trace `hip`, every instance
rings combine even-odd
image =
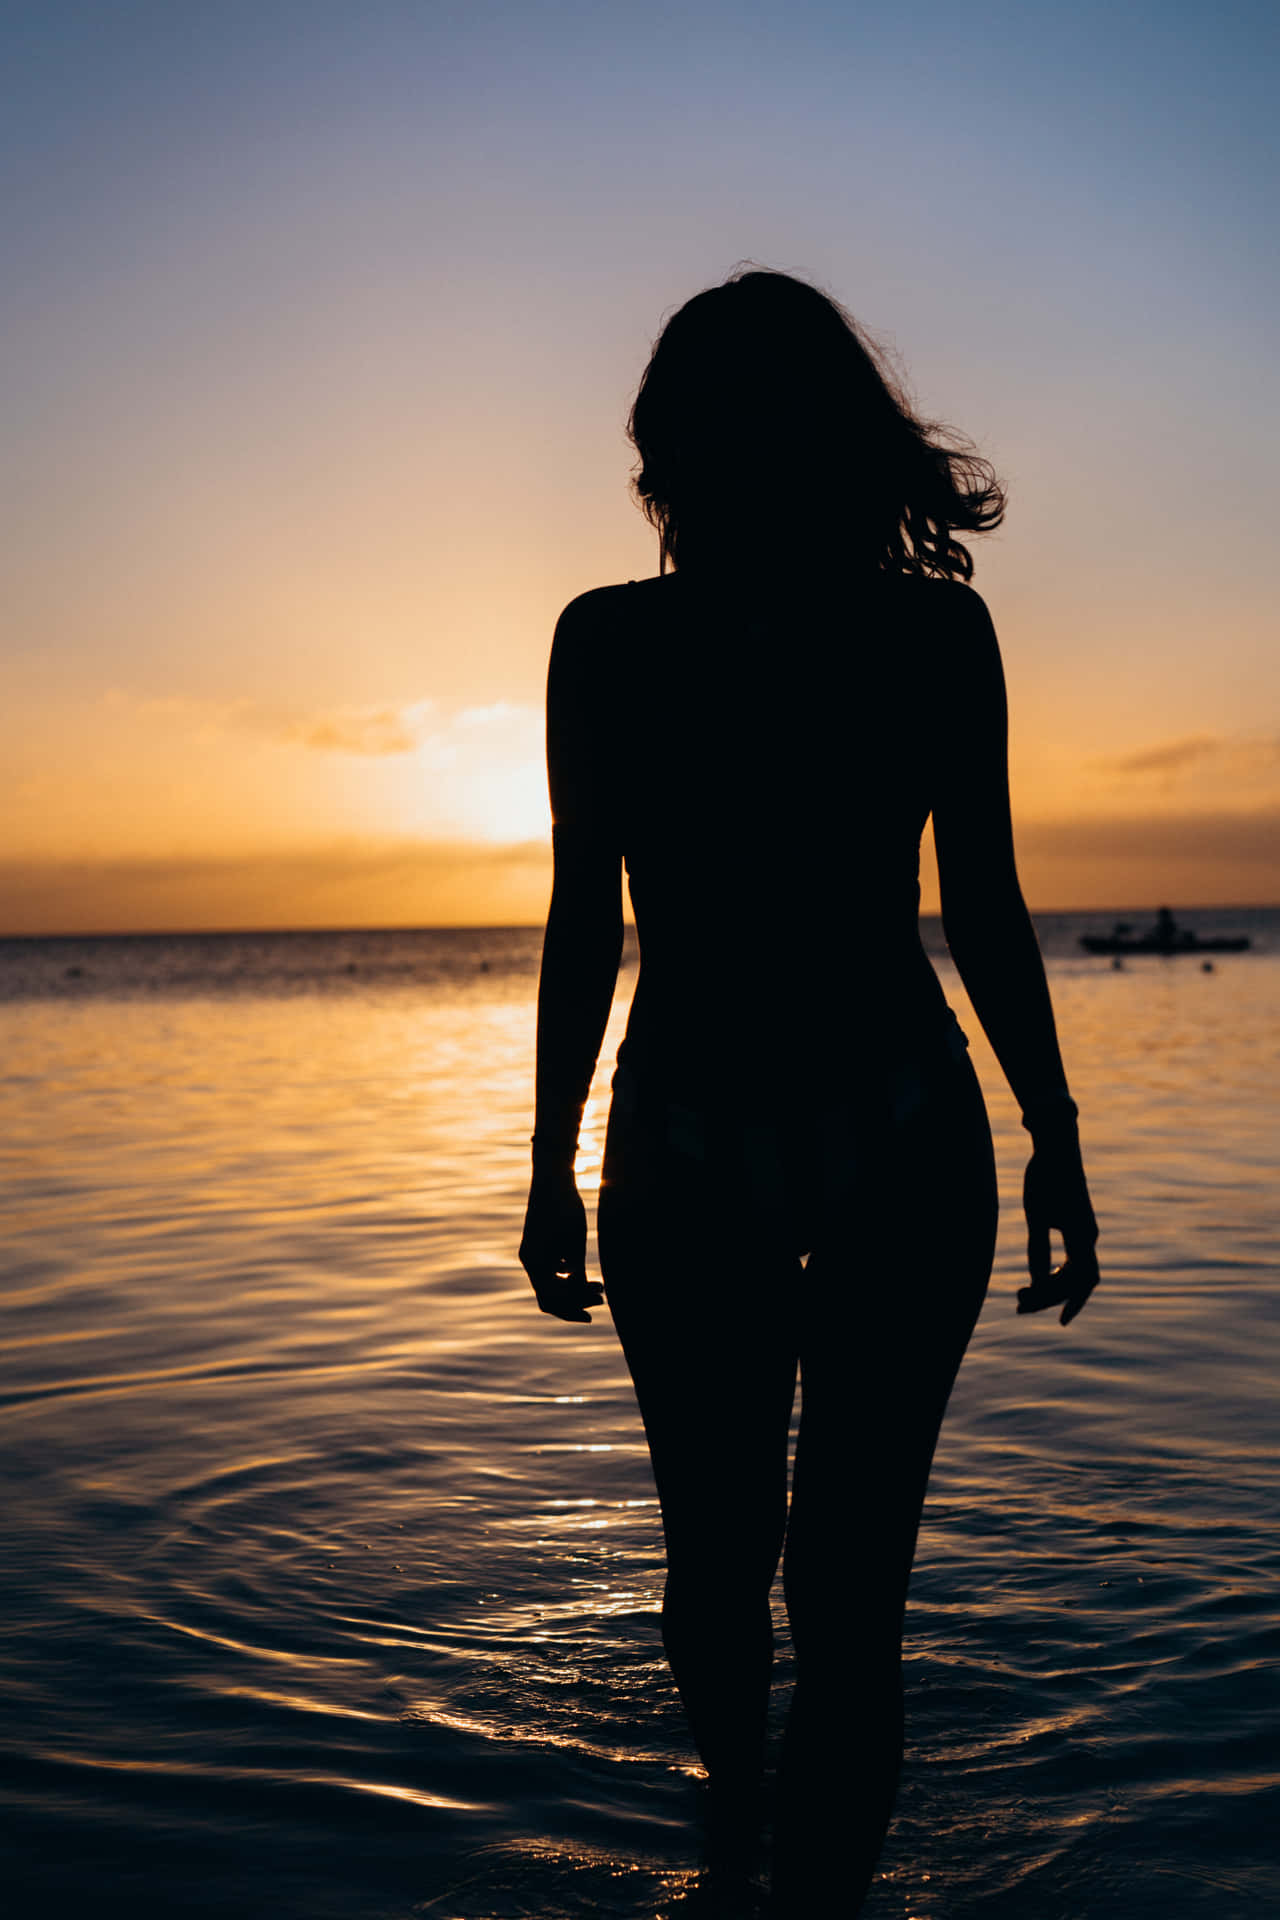
[[[713,1207],[754,1241],[789,1255],[802,1255],[843,1234],[850,1219],[898,1216],[929,1198],[928,1213],[977,1210],[994,1218],[996,1173],[984,1101],[962,1032],[952,1016],[938,1043],[914,1056],[869,1065],[864,1074],[848,1074],[821,1099],[787,1104],[772,1100],[692,1105],[665,1097],[663,1089],[621,1061],[614,1077],[601,1192],[602,1208],[638,1201],[650,1214]]]

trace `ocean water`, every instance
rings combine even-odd
[[[0,942],[0,1336],[0,1896],[6,1913],[356,1917],[695,1916],[712,1898],[698,1859],[699,1780],[658,1643],[661,1538],[640,1428],[606,1310],[580,1329],[539,1316],[515,1257],[524,1202],[539,934],[523,930]],[[1073,1327],[1013,1313],[1022,1260],[1018,1191],[1025,1138],[950,967],[938,961],[990,1097],[1005,1208],[993,1287],[954,1395],[931,1486],[907,1621],[908,1766],[867,1920],[1239,1920],[1280,1913],[1280,1303],[1274,1282],[1280,1161],[1280,912],[1216,916],[1255,939],[1242,956],[1107,963],[1079,953],[1080,916],[1041,925],[1102,1231],[1103,1285]],[[582,1171],[597,1178],[607,1095],[603,1070],[587,1116]],[[791,1673],[779,1593],[779,1716]],[[621,978],[609,1056],[636,972]]]

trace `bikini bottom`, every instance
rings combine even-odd
[[[808,1255],[871,1199],[880,1183],[897,1177],[925,1128],[977,1125],[986,1132],[985,1112],[963,1032],[953,1015],[930,1051],[870,1070],[863,1084],[821,1102],[780,1111],[750,1104],[698,1107],[665,1098],[625,1062],[615,1070],[603,1175],[603,1187],[621,1186],[636,1194],[647,1184],[697,1183],[703,1194],[733,1213],[763,1245],[792,1257]]]

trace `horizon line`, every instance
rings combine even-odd
[[[262,924],[221,927],[216,926],[55,929],[44,932],[0,930],[0,942],[52,940],[204,938],[267,935],[302,935],[323,936],[362,933],[506,933],[544,931],[545,918],[534,921],[490,922],[337,923],[330,925]],[[1098,906],[1028,907],[1033,922],[1038,916],[1137,916],[1157,913],[1157,906],[1127,904]],[[1272,902],[1183,902],[1175,911],[1186,913],[1248,913],[1280,911],[1280,899]],[[942,922],[941,911],[920,909],[919,920]],[[624,931],[634,932],[634,920],[624,921]]]

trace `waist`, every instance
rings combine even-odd
[[[633,1045],[631,1033],[620,1047],[611,1090],[620,1115],[650,1125],[671,1147],[695,1157],[705,1157],[712,1136],[786,1137],[894,1132],[908,1126],[968,1058],[968,1041],[951,1008],[942,1002],[945,1017],[891,1054],[863,1056],[859,1063],[841,1062],[833,1073],[828,1062],[821,1078],[801,1079],[781,1088],[768,1076],[753,1078],[750,1053],[739,1054],[736,1072],[718,1086],[692,1088],[662,1071],[662,1061]]]

